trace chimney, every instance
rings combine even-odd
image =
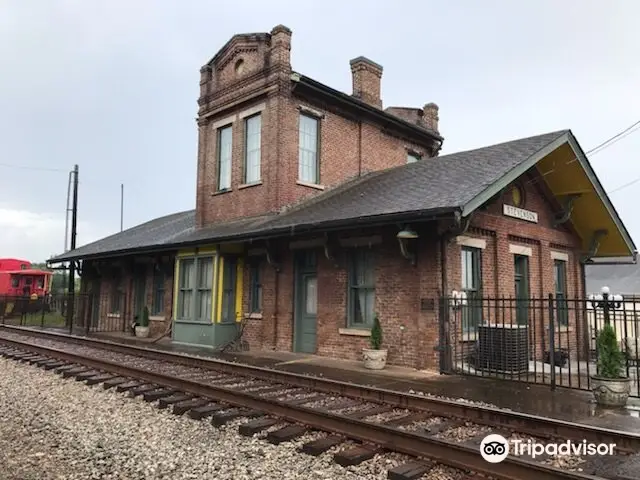
[[[378,108],[382,108],[381,91],[381,78],[383,70],[382,66],[362,56],[360,56],[350,61],[352,74],[353,92],[353,96],[369,104]]]
[[[272,66],[278,66],[287,70],[291,69],[290,57],[291,41],[292,31],[287,27],[283,25],[278,25],[272,29],[270,33],[271,37],[270,62]]]
[[[423,107],[422,118],[425,127],[439,134],[438,126],[439,118],[438,114],[439,108],[435,103],[428,103]]]

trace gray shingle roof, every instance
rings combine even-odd
[[[569,131],[564,130],[517,140],[477,149],[437,157],[367,175],[351,185],[321,195],[308,204],[303,204],[274,220],[269,226],[274,227],[294,226],[303,223],[317,223],[413,212],[426,212],[463,206],[522,162]]]
[[[80,247],[61,255],[55,257],[50,261],[59,261],[103,254],[114,253],[140,248],[173,244],[176,238],[187,234],[195,230],[195,210],[191,210],[172,214],[158,218]]]
[[[79,258],[112,252],[116,254],[128,250],[195,243],[199,241],[220,240],[274,233],[286,233],[294,227],[303,225],[320,227],[324,224],[370,219],[385,215],[418,214],[462,207],[515,168],[568,131],[563,130],[466,151],[442,156],[365,175],[319,195],[279,214],[243,219],[219,224],[199,230],[195,230],[195,214],[193,210],[159,218],[77,249],[52,259],[58,261],[71,258]]]

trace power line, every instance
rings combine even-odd
[[[12,168],[30,170],[48,171],[53,172],[57,172],[68,173],[68,170],[64,169],[51,168],[43,167],[30,166],[18,165],[12,164],[0,163],[0,167]]]
[[[593,156],[601,152],[615,143],[633,133],[640,131],[640,119],[620,132],[609,138],[597,146],[584,153],[586,155],[590,154]],[[532,179],[525,183],[525,185],[531,185],[542,181],[542,179],[556,170],[555,166],[545,173],[541,173],[539,177]],[[574,156],[571,160],[567,161],[564,165],[568,165],[578,160],[578,156]],[[621,187],[617,189],[623,188]]]

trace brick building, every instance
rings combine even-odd
[[[382,324],[390,363],[425,368],[447,360],[443,344],[475,345],[479,324],[506,319],[481,299],[519,297],[518,304],[507,312],[521,325],[540,324],[530,342],[544,342],[545,314],[534,319],[521,299],[584,296],[584,265],[601,257],[635,257],[635,246],[570,130],[557,131],[469,151],[439,156],[443,141],[438,129],[438,106],[428,102],[423,108],[383,107],[381,92],[382,66],[360,56],[352,61],[353,94],[344,94],[292,70],[290,61],[291,31],[280,24],[269,33],[235,35],[200,71],[198,168],[195,210],[159,218],[51,259],[50,263],[82,261],[82,291],[94,300],[86,315],[95,330],[124,329],[145,304],[151,307],[153,335],[171,325],[173,342],[218,347],[236,338],[241,327],[250,349],[275,349],[357,359],[368,342],[370,326],[376,313]],[[581,315],[557,311],[557,333],[580,327]],[[455,290],[477,300],[451,313],[449,298]]]

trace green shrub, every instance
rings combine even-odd
[[[142,327],[147,327],[149,324],[149,310],[147,306],[145,306],[143,310],[142,316],[139,325]]]
[[[606,324],[599,334],[597,340],[598,357],[597,366],[598,376],[610,379],[614,379],[625,378],[624,369],[624,354],[620,351],[614,328],[610,324]]]
[[[371,330],[370,340],[370,344],[372,349],[379,350],[382,344],[383,338],[382,334],[382,330],[377,313],[374,318],[374,324]]]

